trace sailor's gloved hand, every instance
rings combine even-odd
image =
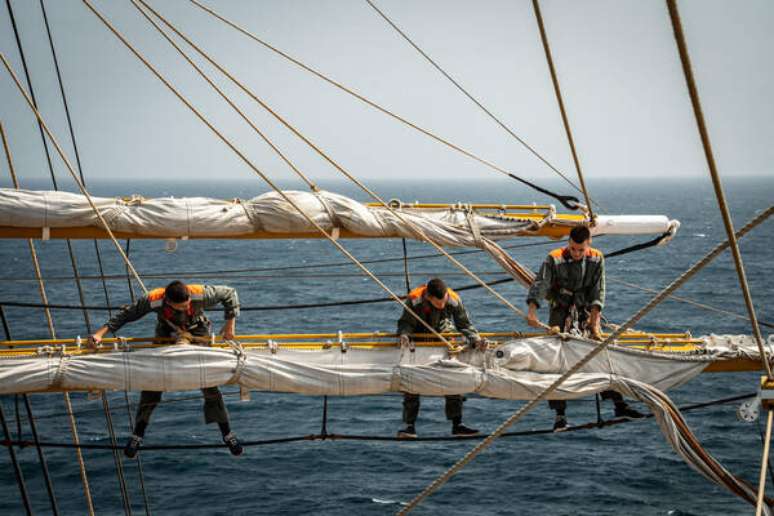
[[[97,334],[92,334],[94,335],[90,335],[87,341],[87,346],[89,349],[96,350],[101,343],[102,339],[102,336]]]
[[[401,334],[399,340],[400,345],[402,348],[406,348],[410,346],[410,338],[409,336],[405,334]]]
[[[468,338],[468,344],[471,349],[476,349],[482,351],[486,351],[488,348],[488,341],[477,336],[475,337]]]

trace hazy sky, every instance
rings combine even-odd
[[[706,176],[706,168],[664,1],[597,1],[543,0],[541,4],[582,166],[589,178]],[[45,0],[87,179],[250,179],[252,172],[177,100],[99,21],[79,0]],[[363,0],[203,1],[270,43],[411,120],[512,171],[539,182],[553,182],[553,173],[498,127],[404,42]],[[264,49],[184,0],[151,2],[273,107],[353,173],[365,179],[412,178],[498,179],[498,174],[395,122]],[[435,60],[559,169],[575,177],[530,1],[375,0],[377,4]],[[739,175],[774,176],[774,66],[774,1],[683,1],[678,3],[719,168],[726,177]],[[126,0],[95,0],[95,5],[263,170],[277,180],[289,180],[291,172],[193,71]],[[63,109],[38,2],[14,0],[13,5],[41,110],[70,153]],[[0,79],[0,118],[7,129],[21,181],[48,176],[34,119],[3,70]],[[331,179],[337,173],[231,85],[226,89],[303,171],[316,179]],[[0,10],[0,49],[21,75],[22,67],[5,5]],[[57,158],[58,175],[65,174]]]

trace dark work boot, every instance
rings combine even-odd
[[[130,437],[125,446],[124,451],[125,456],[130,459],[134,458],[137,454],[142,444],[143,438],[133,434]]]
[[[472,428],[466,426],[461,423],[455,423],[452,427],[452,435],[457,436],[466,436],[475,435],[479,434],[479,430]]]
[[[623,417],[635,419],[645,417],[645,415],[625,403],[619,403],[615,405],[615,417]]]
[[[223,436],[223,441],[228,447],[231,454],[235,456],[240,456],[243,452],[243,448],[236,436],[235,432],[231,432]]]
[[[554,432],[557,432],[565,430],[567,428],[568,424],[566,416],[563,414],[556,414],[553,428]]]
[[[405,428],[397,432],[397,438],[410,439],[416,439],[417,435],[414,424],[408,424]]]

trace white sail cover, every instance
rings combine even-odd
[[[530,400],[593,348],[595,342],[582,339],[563,341],[557,337],[540,337],[510,341],[486,352],[470,351],[462,353],[458,359],[448,359],[443,348],[420,347],[414,352],[395,348],[363,349],[353,347],[343,352],[337,347],[312,351],[279,347],[273,352],[268,349],[230,349],[183,345],[128,351],[67,356],[54,351],[31,357],[0,358],[0,394],[42,391],[50,389],[85,390],[136,390],[179,391],[229,384],[238,384],[247,389],[272,392],[287,392],[311,395],[371,395],[392,392],[411,392],[424,395],[436,395],[476,393],[490,398]],[[733,357],[756,357],[758,352],[748,343],[731,349],[720,337],[712,337],[721,345],[700,355],[680,355],[638,351],[612,346],[598,355],[565,383],[553,396],[558,399],[583,397],[610,388],[620,378],[638,380],[664,391],[682,384],[694,377],[713,361]]]
[[[212,348],[190,345],[176,345],[152,349],[69,356],[44,349],[39,357],[0,358],[0,394],[41,391],[46,389],[179,391],[236,383],[246,389],[314,395],[370,395],[391,392],[409,392],[426,395],[477,393],[487,397],[516,400],[534,399],[598,343],[582,339],[565,340],[551,336],[510,341],[486,352],[469,351],[450,361],[442,348],[394,349],[332,348],[308,351],[280,347],[273,349]],[[608,347],[567,380],[552,395],[553,400],[577,398],[611,389],[647,404],[671,447],[698,473],[754,505],[757,495],[753,487],[727,470],[702,447],[674,405],[662,391],[681,385],[697,375],[713,361],[734,358],[758,358],[758,352],[751,338],[742,336],[711,336],[705,338],[703,354],[685,355],[636,351],[614,346]],[[764,514],[772,515],[770,507],[764,505]]]
[[[113,231],[138,233],[147,237],[177,238],[181,237],[236,236],[257,232],[282,233],[316,233],[315,228],[289,203],[276,192],[269,192],[248,200],[226,201],[201,197],[144,199],[136,196],[130,199],[93,197],[96,206]],[[476,213],[463,207],[415,210],[408,206],[400,207],[400,213],[411,225],[406,224],[387,208],[369,206],[342,195],[323,191],[315,193],[295,191],[283,192],[327,232],[337,227],[365,237],[391,237],[418,238],[412,225],[421,229],[432,240],[444,246],[481,247],[479,240],[483,238],[494,240],[531,234],[552,217],[542,222],[515,220]],[[84,195],[60,191],[41,191],[0,189],[0,226],[37,228],[102,227],[97,217]],[[675,229],[680,224],[663,216],[643,215],[598,217],[596,233],[617,234],[660,234]]]

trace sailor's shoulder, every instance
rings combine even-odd
[[[547,261],[551,261],[555,264],[559,264],[565,261],[566,255],[565,248],[558,248],[553,250],[548,253]]]
[[[589,248],[586,253],[586,256],[589,261],[596,262],[600,262],[604,260],[604,254],[600,250],[593,248]]]

